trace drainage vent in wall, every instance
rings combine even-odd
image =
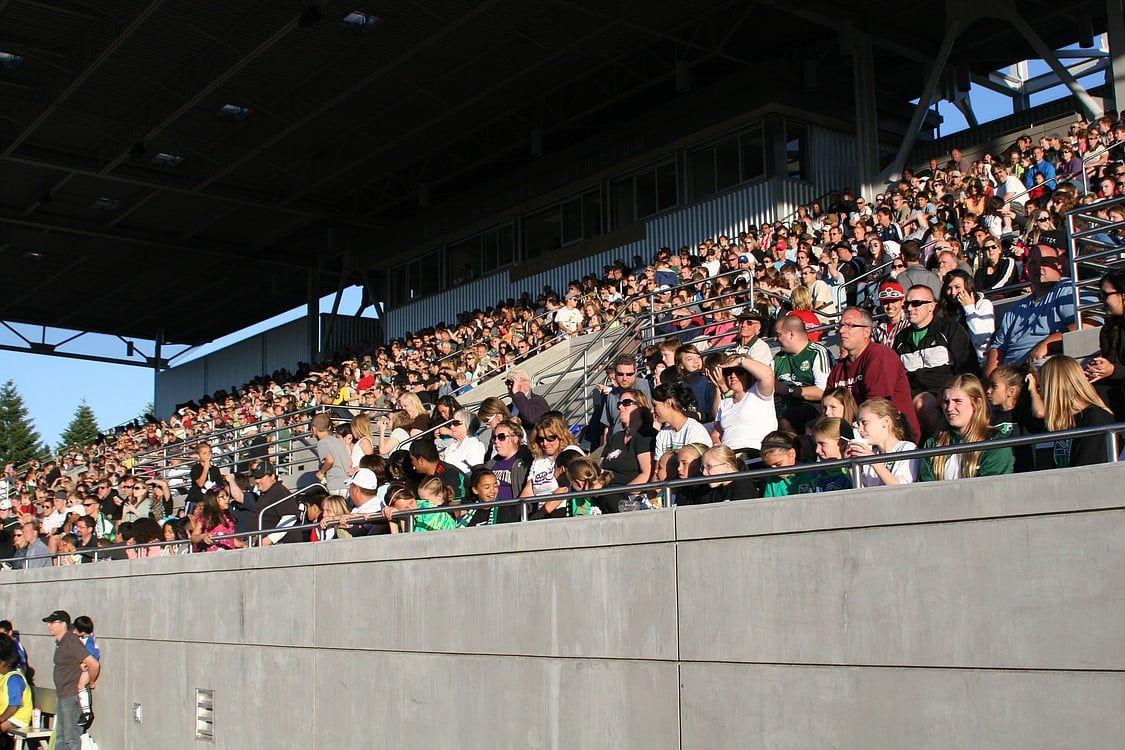
[[[214,689],[196,689],[195,714],[195,739],[214,743]]]

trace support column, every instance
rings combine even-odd
[[[876,102],[874,68],[870,33],[853,28],[850,35],[853,69],[853,98],[855,110],[857,141],[857,167],[856,190],[858,195],[865,195],[869,201],[878,189],[873,185],[879,172],[878,116]]]
[[[320,360],[319,341],[319,306],[318,285],[318,269],[310,268],[307,272],[307,307],[306,318],[309,356],[308,361],[311,363]]]
[[[1125,108],[1125,17],[1122,0],[1107,0],[1107,38],[1109,50],[1109,68],[1107,72],[1108,80],[1112,85],[1114,100],[1114,108],[1119,112]]]

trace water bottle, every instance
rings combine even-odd
[[[37,708],[33,708],[32,715],[32,729],[40,729],[42,725],[42,714],[40,708],[36,707]]]

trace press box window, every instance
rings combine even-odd
[[[728,137],[689,152],[688,159],[691,198],[696,201],[765,175],[764,143],[761,127],[756,127],[742,133]]]

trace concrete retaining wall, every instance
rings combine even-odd
[[[1118,746],[1125,733],[1125,519],[1121,491],[1125,467],[1116,465],[1027,476],[833,494],[439,533],[11,573],[0,590],[0,613],[16,622],[43,682],[49,683],[52,644],[38,619],[57,607],[94,617],[106,672],[97,690],[94,734],[101,748],[194,748],[194,689],[216,690],[216,747],[575,748],[1038,748]],[[131,719],[135,703],[143,705],[143,724]]]

